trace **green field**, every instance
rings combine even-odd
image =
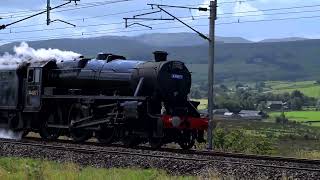
[[[285,112],[285,116],[291,121],[303,122],[312,121],[320,121],[320,111],[293,111],[289,112]],[[274,119],[275,117],[280,115],[282,113],[280,112],[272,112],[274,113],[269,113],[270,117]],[[313,126],[320,126],[320,123],[316,122],[318,123],[312,123]]]
[[[195,101],[200,102],[200,105],[198,106],[198,110],[202,110],[207,109],[208,102],[207,99],[192,99]]]
[[[266,82],[266,86],[271,88],[271,89],[267,91],[270,92],[278,94],[282,93],[289,92],[289,93],[295,90],[299,90],[300,91],[307,96],[316,98],[320,97],[320,84],[316,84],[316,82],[314,81],[307,81],[295,82],[277,81],[268,81],[270,82]]]
[[[21,158],[0,158],[0,180],[13,179],[36,179],[57,180],[55,179],[64,180],[74,180],[78,179],[83,180],[87,179],[104,180],[122,180],[155,179],[199,179],[195,177],[181,177],[171,176],[161,171],[149,169],[150,170],[134,169],[107,169],[88,167],[84,168],[72,163],[60,163],[40,160],[36,160],[27,158],[19,159]]]

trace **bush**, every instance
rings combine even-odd
[[[288,124],[289,122],[289,121],[286,117],[283,111],[282,113],[279,117],[278,115],[275,120],[276,120],[276,123],[281,124]]]
[[[244,153],[263,154],[271,154],[273,149],[272,142],[271,138],[269,138],[261,136],[257,136],[249,134],[246,134],[244,130],[235,130],[229,131],[221,128],[217,128],[214,133],[214,147],[223,151],[238,152]]]

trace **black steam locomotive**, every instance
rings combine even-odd
[[[102,53],[98,55],[96,59],[88,59],[81,57],[77,59],[57,63],[55,60],[43,62],[29,63],[24,63],[15,68],[0,69],[0,126],[9,129],[26,133],[31,131],[38,132],[42,138],[52,140],[64,135],[71,137],[75,142],[83,142],[95,136],[100,142],[108,144],[117,141],[121,141],[127,146],[135,146],[141,143],[149,142],[153,148],[158,148],[167,143],[176,142],[184,149],[190,149],[196,141],[204,142],[204,133],[208,125],[208,119],[200,117],[197,107],[199,103],[188,100],[191,84],[191,75],[184,63],[177,61],[166,61],[167,53],[159,51],[155,53],[155,62],[127,60],[122,56]]]

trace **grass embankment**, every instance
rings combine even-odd
[[[320,122],[318,122],[310,123],[313,121],[320,121],[320,111],[291,111],[289,112],[285,112],[285,116],[290,120],[288,121],[294,121],[302,123],[311,122],[309,123],[313,126],[320,126]],[[280,112],[273,112],[269,114],[272,119],[275,119],[275,117],[280,115],[282,113]]]
[[[314,159],[320,159],[320,128],[293,123],[283,124],[278,124],[274,122],[258,121],[252,121],[240,120],[238,121],[220,121],[217,125],[217,129],[220,129],[225,135],[221,137],[221,132],[215,139],[216,143],[222,142],[231,148],[227,148],[234,152],[239,152],[259,154],[268,154],[278,156],[296,157]],[[223,151],[226,148],[222,148]]]
[[[320,96],[320,84],[317,84],[316,81],[307,81],[295,82],[277,81],[268,81],[270,82],[266,82],[266,86],[271,88],[271,89],[267,91],[270,92],[278,94],[287,92],[290,93],[295,90],[299,90],[300,91],[307,96],[312,97],[319,98]]]
[[[196,177],[182,177],[170,176],[165,173],[161,171],[155,170],[126,169],[103,169],[88,167],[83,168],[75,164],[69,163],[60,163],[40,160],[36,160],[27,158],[0,158],[0,180],[13,179],[36,179],[57,180],[55,179],[64,180],[86,179],[105,180],[117,180],[152,179],[196,179]]]

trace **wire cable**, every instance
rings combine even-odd
[[[11,28],[9,32],[0,33],[2,35],[15,34],[26,33],[41,32],[45,31],[60,30],[70,29],[81,28],[91,27],[104,26],[117,25],[125,23],[123,22],[117,22],[119,21],[110,23],[108,23],[92,24],[80,26],[74,27],[64,27],[58,28],[40,29],[29,30],[21,31],[11,31]],[[193,16],[193,18],[188,16],[180,17],[178,18],[185,19],[196,20],[203,19],[207,19],[207,17],[205,18],[200,18],[206,15],[200,15],[198,16]],[[152,25],[156,25],[163,24],[174,23],[174,21],[170,21],[172,22],[167,22],[161,23],[149,24]],[[146,22],[142,20],[138,20],[140,21],[134,21],[137,22]]]
[[[139,29],[123,31],[118,31],[123,28],[113,28],[100,31],[102,30],[96,31],[92,31],[88,33],[87,32],[83,32],[79,34],[78,35],[73,33],[47,36],[43,36],[19,38],[7,39],[3,39],[0,41],[6,42],[10,41],[11,42],[25,40],[39,40],[38,38],[53,38],[58,39],[56,38],[76,37],[84,37],[92,35],[109,35],[105,33],[116,33],[125,32],[127,33],[141,31],[146,31],[146,29]],[[218,23],[217,26],[235,24],[251,23],[277,21],[291,20],[304,19],[320,18],[320,14],[319,16],[308,16],[304,17],[288,18],[281,18],[264,20],[260,20],[246,21],[238,22],[222,23]],[[157,28],[151,29],[151,31],[156,30],[168,29],[187,28],[184,26],[177,26],[175,27],[171,27]],[[207,25],[202,24],[204,25],[196,25],[194,26],[198,27],[209,26],[206,24]],[[155,25],[164,24],[166,23],[159,23],[155,24],[148,24],[151,25]],[[33,39],[33,38],[37,38],[37,39]]]
[[[64,19],[69,22],[84,21],[88,19],[95,19],[97,18],[110,16],[119,15],[135,12],[139,12],[147,10],[150,10],[150,8],[146,8],[144,9],[134,10],[122,12],[108,14],[96,16],[86,17],[82,18],[68,19]],[[33,27],[37,26],[48,25],[45,23],[39,23],[37,24],[23,25],[11,27],[11,29],[16,29],[28,27]]]
[[[71,11],[81,9],[88,8],[92,8],[94,7],[107,5],[112,4],[124,2],[135,1],[133,0],[116,0],[110,1],[111,0],[107,1],[104,1],[99,3],[95,3],[91,4],[91,3],[87,5],[78,7],[74,7],[70,8],[62,7],[60,9],[62,8],[62,9],[63,10],[54,10],[56,11],[53,10],[52,12],[60,12]],[[21,18],[26,17],[30,15],[30,13],[27,15],[18,15],[16,16],[12,15],[0,17],[3,19],[10,19]],[[46,10],[44,9],[40,10],[42,11]],[[67,8],[65,9],[63,9],[63,8]]]

